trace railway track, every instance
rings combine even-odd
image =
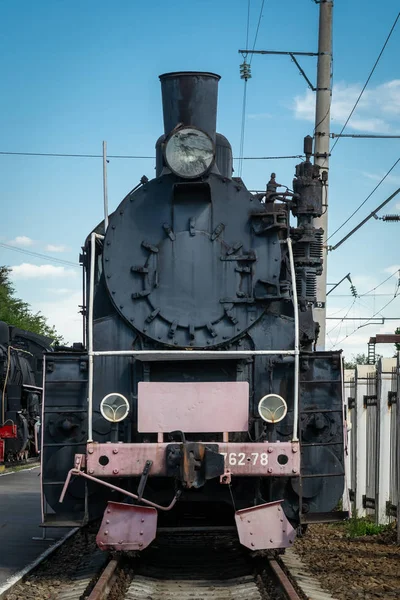
[[[275,559],[261,558],[252,558],[240,545],[237,540],[226,535],[202,535],[161,535],[153,545],[139,557],[123,557],[110,560],[102,571],[98,568],[101,561],[99,552],[82,568],[75,581],[57,595],[57,600],[230,600],[302,600]]]

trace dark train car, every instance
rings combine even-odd
[[[35,334],[4,323],[0,321],[0,382],[1,396],[0,437],[0,462],[21,460],[39,454],[39,436],[43,379],[43,351],[51,351],[51,338]]]
[[[241,543],[252,550],[290,547],[299,524],[336,518],[333,512],[344,491],[344,438],[342,392],[342,364],[340,352],[313,352],[318,332],[313,316],[317,277],[322,271],[322,230],[313,228],[313,219],[321,215],[324,180],[311,160],[312,138],[305,139],[306,161],[296,167],[293,193],[280,195],[273,176],[265,194],[251,194],[241,180],[232,177],[232,149],[226,138],[216,132],[218,74],[185,72],[161,75],[165,134],[156,143],[156,176],[128,194],[108,220],[93,230],[87,239],[82,258],[86,274],[87,349],[46,355],[43,451],[43,523],[48,526],[82,524],[105,513],[97,539],[101,549],[142,550],[156,537],[157,527],[206,529],[225,526],[236,527]],[[291,226],[290,214],[298,220]]]

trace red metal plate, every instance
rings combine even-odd
[[[138,550],[142,550],[148,546],[156,537],[157,523],[157,509],[143,506],[135,506],[122,503],[112,502],[108,502],[99,531],[96,538],[96,542],[100,549],[105,550],[117,550],[121,551]]]
[[[225,455],[225,466],[232,476],[298,476],[300,469],[300,459],[299,444],[290,442],[270,443],[232,443],[218,442],[219,453]],[[149,475],[154,476],[166,475],[166,451],[167,443],[145,443],[141,444],[127,443],[89,443],[87,449],[87,472],[91,475],[103,477],[141,476],[147,460],[153,461]]]
[[[235,513],[235,519],[239,537],[240,543],[251,550],[257,550],[283,548],[291,547],[297,534],[287,519],[281,505],[282,500],[270,503],[261,505],[240,510]]]
[[[249,382],[138,382],[138,431],[145,433],[167,432],[180,430],[186,433],[205,432],[239,432],[248,430],[249,390]]]

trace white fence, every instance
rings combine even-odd
[[[400,413],[398,395],[399,368],[397,359],[382,358],[376,367],[371,365],[357,365],[356,370],[345,370],[344,385],[344,395],[348,426],[348,447],[346,461],[346,481],[352,506],[359,516],[374,515],[376,523],[385,524],[400,514],[400,479],[399,475],[400,459]],[[347,493],[343,501],[347,502]]]

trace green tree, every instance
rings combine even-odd
[[[395,343],[395,348],[396,352],[400,351],[400,343]],[[396,327],[395,334],[400,334],[400,327],[398,327],[397,329]]]
[[[352,358],[352,359],[348,361],[344,360],[344,368],[347,369],[355,369],[357,364],[358,365],[365,365],[369,364],[367,355],[364,353],[360,353],[355,355],[353,353]],[[376,362],[380,361],[378,360],[383,356],[379,355],[376,355]]]
[[[15,290],[10,280],[10,269],[4,266],[0,266],[0,320],[17,327],[38,334],[53,338],[55,343],[62,343],[62,337],[57,333],[54,327],[49,326],[45,317],[40,312],[34,313],[31,310],[29,304],[20,299],[15,296]]]

